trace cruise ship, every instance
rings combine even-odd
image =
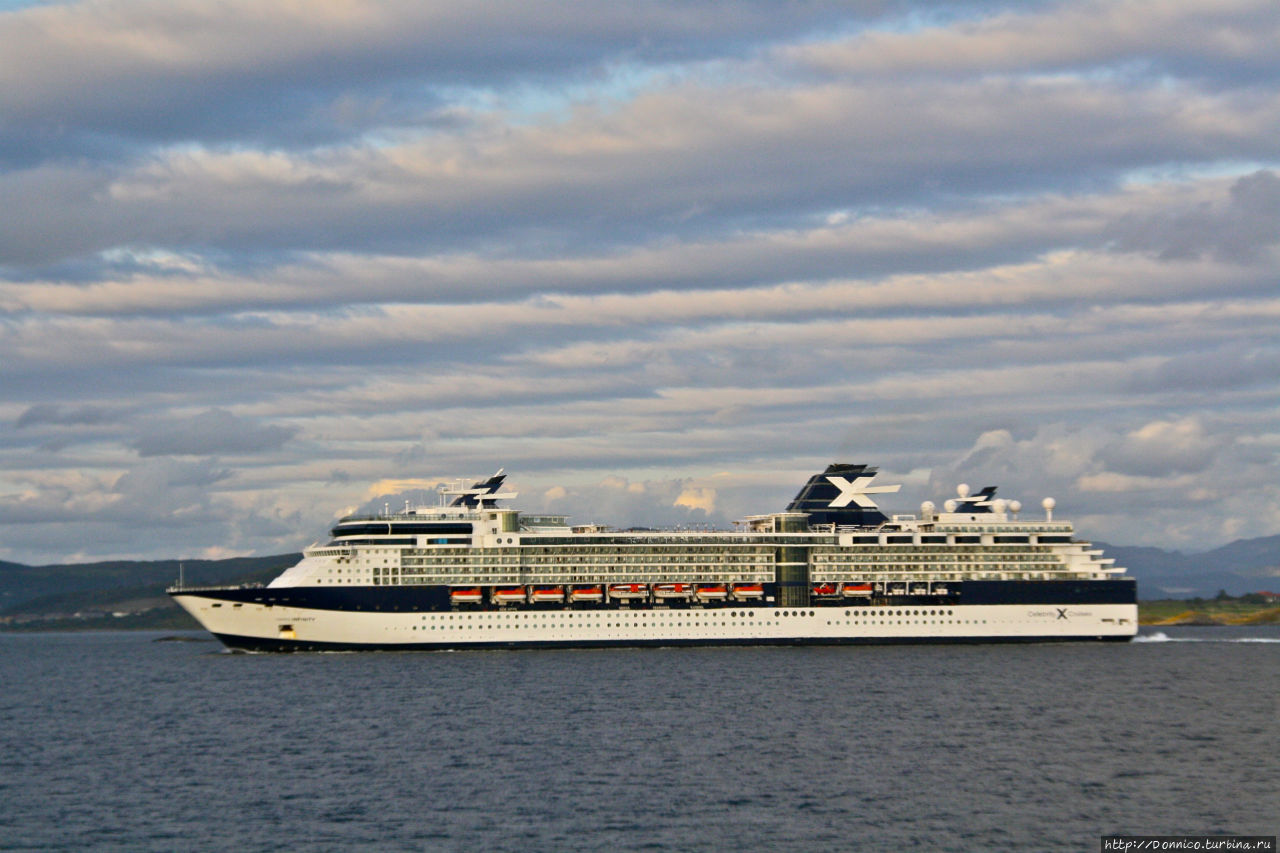
[[[596,524],[571,525],[567,516],[523,513],[508,506],[517,495],[503,491],[504,471],[467,486],[465,480],[441,489],[439,504],[343,518],[333,526],[328,539],[305,549],[302,560],[266,585],[208,587],[174,586],[169,594],[230,650],[250,652],[771,644],[820,644],[1130,640],[1137,632],[1137,585],[1097,549],[1075,538],[1073,524],[1053,518],[1054,500],[1043,499],[1043,518],[1023,518],[1019,502],[996,497],[994,486],[972,492],[965,484],[940,508],[926,500],[915,514],[885,515],[874,496],[898,491],[899,486],[872,485],[878,470],[866,465],[837,463],[810,478],[784,511],[748,517],[724,531],[616,529]]]

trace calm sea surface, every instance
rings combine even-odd
[[[232,656],[212,642],[158,642],[159,633],[0,634],[0,850],[596,850],[609,851],[890,850],[1097,850],[1101,834],[1275,834],[1280,827],[1280,631],[1275,628],[1167,629],[1128,645],[687,649]]]

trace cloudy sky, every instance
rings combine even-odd
[[[427,495],[439,481],[507,468],[522,507],[617,524],[711,522],[780,508],[808,475],[832,460],[875,464],[904,490],[882,503],[901,512],[951,495],[956,482],[990,485],[1034,508],[1045,494],[1092,539],[1190,549],[1280,532],[1280,13],[1274,0],[1097,0],[1093,2],[544,2],[104,0],[4,3],[0,23],[0,559],[31,563],[283,553],[317,540],[338,511]]]

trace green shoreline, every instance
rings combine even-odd
[[[19,622],[0,623],[0,633],[62,632],[71,631],[133,631],[156,630],[196,631],[204,630],[200,624],[174,603],[145,611],[116,616],[111,613],[95,613],[79,616],[60,615],[47,618],[32,617]]]
[[[1254,600],[1258,596],[1246,596],[1239,598],[1230,598],[1179,600],[1164,600],[1139,603],[1139,624],[1151,626],[1201,626],[1206,627],[1280,624],[1280,608],[1275,601]]]

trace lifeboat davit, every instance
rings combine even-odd
[[[733,586],[732,593],[733,598],[737,600],[744,600],[761,599],[764,595],[764,589],[762,584],[737,584]]]
[[[728,596],[728,588],[723,584],[700,584],[696,586],[695,597],[699,600],[704,601],[725,600]]]
[[[455,604],[470,603],[481,603],[483,596],[481,588],[455,588],[450,591],[450,596],[451,602]]]
[[[534,603],[556,603],[563,602],[564,598],[564,588],[557,586],[550,587],[535,587],[529,599]]]
[[[570,593],[570,600],[574,602],[599,602],[603,601],[603,589],[599,586],[579,586],[572,589]]]
[[[648,593],[647,586],[643,584],[627,583],[621,584],[613,584],[609,586],[609,597],[618,600],[629,600],[642,599],[646,597]]]
[[[511,587],[507,588],[497,588],[493,593],[493,601],[498,604],[503,604],[522,603],[526,601],[527,595],[524,587]]]
[[[837,589],[835,583],[821,583],[814,585],[812,591],[815,596],[833,596],[837,594]]]
[[[691,591],[691,585],[686,583],[666,583],[654,585],[654,597],[660,599],[687,599]]]
[[[847,583],[842,585],[841,592],[846,597],[870,596],[873,592],[872,584],[868,583]]]

